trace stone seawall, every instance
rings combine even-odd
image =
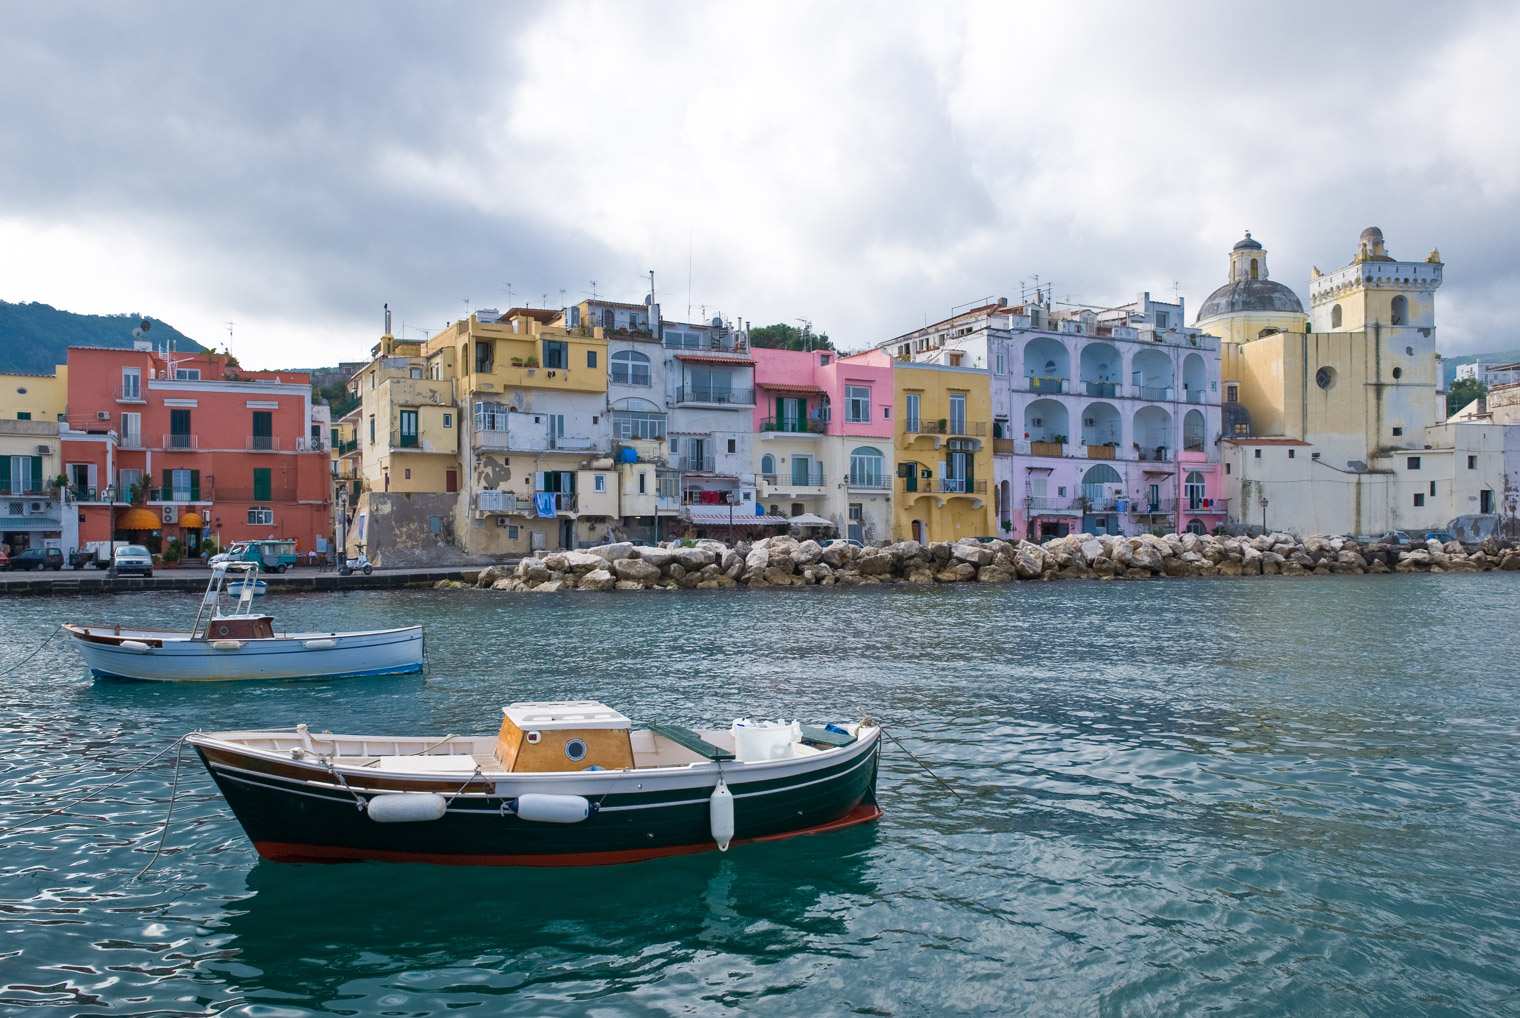
[[[1336,574],[1504,570],[1520,570],[1520,542],[1487,540],[1480,545],[1430,542],[1404,546],[1315,537],[1300,541],[1287,534],[1273,533],[1247,539],[1193,534],[1129,537],[1076,535],[1040,544],[999,540],[922,544],[912,541],[867,548],[775,537],[731,548],[708,540],[691,547],[638,547],[625,543],[524,559],[514,567],[489,567],[480,571],[475,586],[498,590],[543,592],[786,586],[795,585],[844,586],[900,582],[919,584],[1065,579]],[[441,581],[438,586],[465,586],[457,581]]]

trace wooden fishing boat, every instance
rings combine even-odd
[[[736,725],[728,730],[691,730],[667,724],[634,730],[624,715],[596,701],[514,703],[505,708],[498,734],[441,738],[316,734],[301,725],[292,730],[195,733],[187,736],[262,858],[280,861],[382,860],[473,865],[565,866],[622,863],[845,827],[878,818],[875,791],[881,729],[869,721],[820,727]]]
[[[111,626],[64,625],[76,648],[95,676],[150,681],[202,681],[319,679],[412,673],[423,669],[424,634],[421,626],[354,632],[274,632],[272,616],[252,612],[252,601],[262,584],[257,579],[257,563],[229,562],[216,565],[190,630],[165,630]],[[223,590],[237,588],[238,596],[229,613],[222,612]],[[228,584],[229,572],[237,579]]]

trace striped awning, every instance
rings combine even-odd
[[[729,525],[750,527],[757,526],[788,526],[788,518],[781,516],[757,515],[749,507],[736,505],[731,507],[726,505],[692,505],[683,507],[682,516],[690,522],[699,525]]]
[[[0,533],[7,532],[59,531],[61,527],[61,520],[53,518],[32,516],[34,517],[0,517]]]
[[[746,357],[725,356],[715,353],[710,354],[702,353],[678,353],[674,356],[680,361],[737,366],[755,366],[755,361]]]

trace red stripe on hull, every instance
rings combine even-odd
[[[414,862],[456,865],[549,867],[611,865],[717,850],[714,842],[649,849],[560,854],[510,855],[438,854],[364,849],[257,840],[253,845],[262,859],[280,862],[327,862],[360,861]],[[882,813],[876,804],[861,804],[842,817],[828,823],[785,833],[734,841],[733,845],[778,841],[795,836],[829,832],[876,820]]]

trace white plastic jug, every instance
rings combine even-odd
[[[790,748],[800,731],[797,725],[783,722],[757,722],[746,718],[734,721],[731,731],[734,739],[736,758],[742,762],[758,762],[783,759],[790,755]]]

